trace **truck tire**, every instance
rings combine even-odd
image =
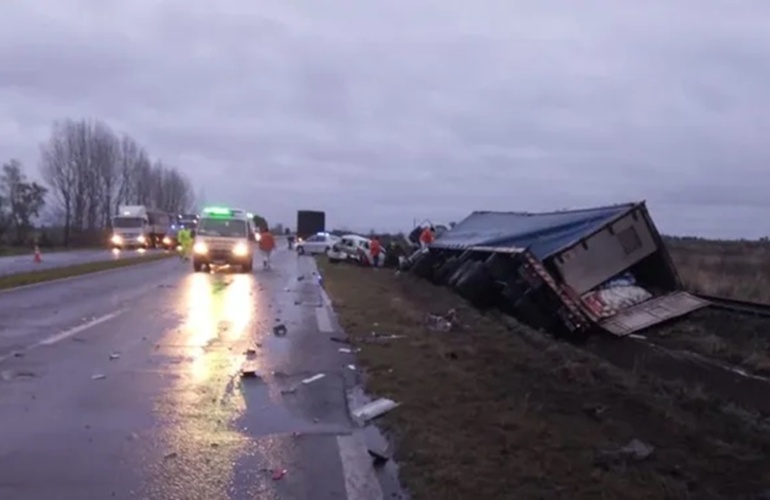
[[[433,265],[436,259],[434,255],[430,253],[423,254],[417,257],[411,267],[411,272],[419,277],[424,279],[428,278],[431,273]]]
[[[456,284],[456,290],[461,296],[476,306],[488,306],[491,295],[494,289],[494,283],[486,269],[483,262],[476,261]]]
[[[447,282],[447,286],[454,288],[456,287],[458,282],[465,274],[471,267],[475,261],[471,260],[467,260],[462,262],[458,268],[451,274]]]
[[[448,259],[440,266],[438,268],[434,274],[435,282],[441,285],[446,285],[449,279],[454,272],[462,263],[457,256],[453,256]]]

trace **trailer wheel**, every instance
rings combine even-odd
[[[451,274],[448,280],[447,285],[452,288],[456,289],[458,283],[471,268],[476,261],[471,260],[467,260],[462,262],[458,268]]]
[[[458,268],[462,265],[462,261],[456,256],[451,257],[438,268],[435,274],[435,278],[437,283],[442,285],[446,285],[451,277]]]
[[[495,285],[483,262],[475,262],[469,270],[458,282],[456,288],[459,294],[468,300],[477,307],[488,307],[494,302],[493,299],[495,292]]]
[[[426,279],[429,277],[432,270],[432,267],[436,259],[434,255],[430,253],[423,254],[418,257],[413,264],[411,270],[414,274],[421,278]]]

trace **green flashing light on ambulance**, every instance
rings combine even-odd
[[[253,223],[252,217],[246,210],[217,206],[203,208],[197,228],[193,249],[193,268],[197,273],[205,267],[210,267],[216,265],[231,265],[240,267],[242,272],[251,272],[253,268],[253,259],[258,239],[258,235]]]

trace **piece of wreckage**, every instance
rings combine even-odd
[[[556,334],[582,334],[599,329],[618,336],[624,336],[708,306],[709,302],[684,291],[681,280],[660,235],[654,225],[644,201],[597,208],[541,213],[476,211],[438,238],[429,248],[416,252],[402,264],[413,273],[437,284],[450,286],[478,308],[497,308],[534,327],[544,329]]]

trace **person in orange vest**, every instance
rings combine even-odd
[[[270,257],[272,252],[275,247],[275,240],[273,236],[266,227],[261,227],[260,233],[259,248],[263,255],[263,268],[267,269],[271,267]]]
[[[373,267],[378,267],[381,250],[381,245],[377,237],[375,236],[371,238],[370,243],[371,262]]]
[[[425,248],[431,244],[432,244],[435,239],[435,229],[431,226],[426,226],[422,232],[420,236],[420,244],[422,248]]]

